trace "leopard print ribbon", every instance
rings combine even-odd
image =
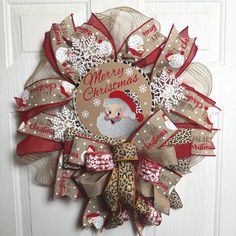
[[[106,187],[104,191],[104,198],[109,207],[111,211],[111,217],[108,223],[107,227],[111,228],[119,225],[123,222],[122,217],[122,205],[125,204],[133,208],[135,207],[135,170],[134,161],[138,161],[138,158],[135,145],[127,142],[128,143],[122,143],[118,145],[115,145],[112,149],[114,157],[114,160],[117,164],[117,168],[113,169],[111,176]]]

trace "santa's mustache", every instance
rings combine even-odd
[[[112,124],[116,124],[115,123],[120,121],[121,119],[121,117],[114,118],[110,118],[108,114],[107,113],[104,117],[105,122],[106,121],[110,121]]]

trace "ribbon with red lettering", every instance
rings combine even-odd
[[[63,77],[76,83],[81,79],[88,70],[94,66],[102,63],[109,58],[114,58],[114,51],[112,43],[107,39],[102,32],[88,24],[85,24],[75,29],[73,15],[70,16],[66,18],[59,24],[53,24],[50,32],[46,32],[44,43],[44,50],[46,55],[48,59],[55,71],[62,75]],[[84,51],[89,49],[91,52],[90,56]]]
[[[160,24],[153,19],[150,19],[132,32],[123,43],[117,53],[117,57],[120,59],[129,61],[130,62],[134,62],[137,66],[141,67],[146,66],[153,63],[161,52],[161,46],[165,43],[166,37],[160,33]]]
[[[219,110],[220,109],[215,106],[215,102],[209,98],[197,91],[193,88],[185,84],[181,85],[184,87],[183,93],[186,98],[186,99],[181,100],[177,107],[176,104],[170,111],[187,119],[199,125],[203,128],[209,130],[213,129],[213,124],[210,120],[208,113],[208,111],[214,108]]]
[[[179,33],[173,25],[171,31],[170,29],[169,35],[165,43],[165,45],[160,55],[157,60],[153,70],[152,77],[155,76],[160,76],[164,68],[168,73],[172,73],[177,77],[184,71],[191,62],[194,57],[195,56],[197,51],[197,47],[195,43],[196,38],[189,38],[188,33],[188,27],[183,30]]]
[[[57,169],[54,182],[54,186],[51,196],[52,199],[57,198],[61,198],[66,196],[70,198],[71,200],[76,201],[81,195],[81,193],[77,185],[73,180],[73,178],[75,178],[81,175],[82,173],[71,170],[67,170],[62,168],[63,166],[63,155],[61,152],[58,158]]]
[[[59,78],[50,78],[46,79],[42,79],[33,83],[25,88],[23,93],[20,98],[15,98],[16,102],[19,107],[18,111],[21,113],[22,121],[27,121],[31,117],[36,115],[41,112],[51,108],[60,106],[65,104],[72,99],[72,95],[75,85],[63,79]]]

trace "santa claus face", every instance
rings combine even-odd
[[[112,47],[111,43],[107,41],[104,41],[99,44],[98,45],[99,48],[101,53],[106,57],[110,56],[112,52]]]
[[[68,59],[68,49],[64,47],[59,47],[61,48],[58,48],[55,55],[58,62],[63,63]]]
[[[177,68],[181,67],[184,63],[184,59],[185,61],[184,55],[183,55],[179,53],[175,54],[173,54],[167,57],[167,62],[168,60],[169,64],[172,68]]]
[[[74,85],[66,81],[63,81],[61,87],[61,92],[67,97],[71,95],[72,94],[75,87]]]
[[[109,105],[105,106],[105,112],[101,113],[97,119],[97,127],[100,132],[104,135],[109,137],[120,138],[127,138],[137,127],[137,121],[136,121],[134,113],[131,112],[128,107],[124,106],[121,101],[121,103],[117,102],[118,103],[113,103]]]
[[[140,52],[138,53],[143,53],[144,49],[144,46],[141,44],[137,44],[136,47],[136,51]]]
[[[127,116],[125,116],[125,109],[119,104],[113,104],[106,107],[105,121],[106,120],[110,120],[113,125],[115,122],[119,122],[122,118],[127,118]]]
[[[128,40],[128,46],[130,49],[134,49],[137,52],[141,54],[144,52],[144,42],[142,37],[138,35],[132,35]]]
[[[166,127],[171,130],[177,130],[177,128],[171,120],[165,115],[163,115],[163,119],[164,117]]]
[[[94,225],[96,229],[101,229],[104,224],[104,218],[101,216],[97,216],[95,217],[89,218],[88,221],[89,224],[93,224]]]

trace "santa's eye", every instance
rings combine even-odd
[[[117,111],[116,116],[120,116],[120,112],[118,112]]]
[[[108,112],[110,115],[112,113],[110,109]]]

